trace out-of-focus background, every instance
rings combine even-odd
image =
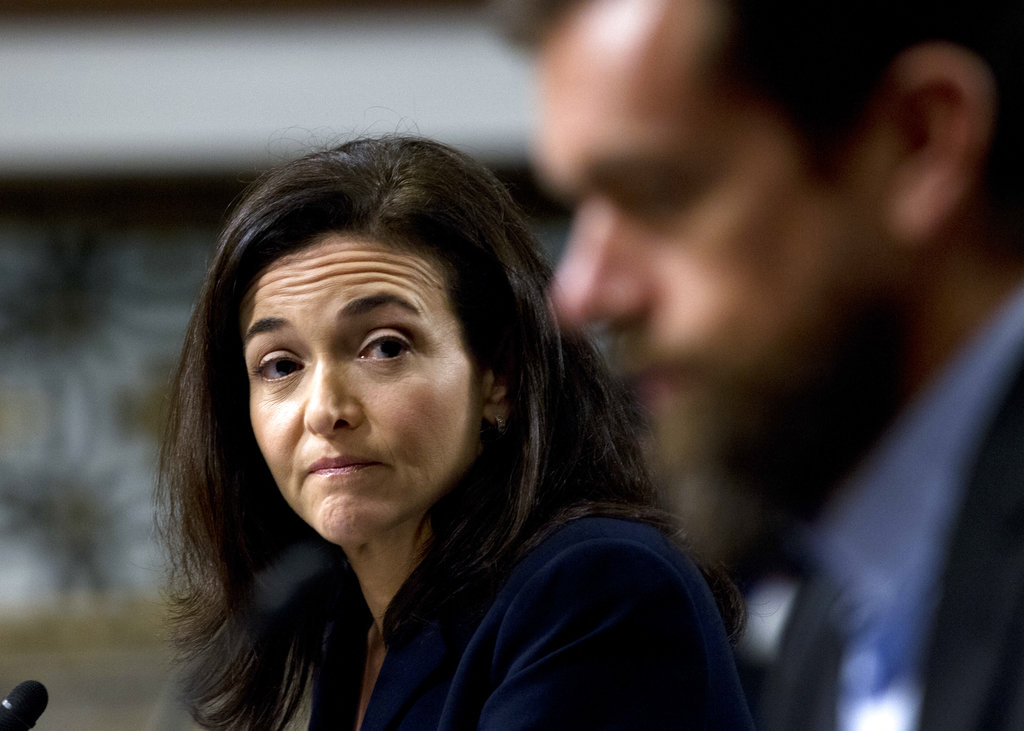
[[[51,703],[38,729],[189,729],[174,703],[174,687],[161,634],[161,558],[153,537],[152,488],[164,396],[193,298],[226,208],[257,171],[314,147],[362,134],[409,132],[440,138],[476,155],[507,179],[554,248],[559,240],[559,217],[533,186],[526,164],[530,100],[528,59],[507,46],[493,30],[480,3],[463,0],[242,0],[0,0],[0,452],[0,695],[29,677],[48,685]]]

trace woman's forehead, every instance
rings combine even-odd
[[[444,275],[432,257],[404,248],[365,239],[332,234],[298,251],[285,255],[263,269],[250,286],[241,302],[240,313],[243,323],[252,317],[256,309],[319,297],[328,292],[349,299],[372,297],[387,293],[408,302],[411,307],[426,312],[442,309],[450,311]]]

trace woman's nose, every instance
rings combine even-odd
[[[357,400],[353,394],[343,369],[324,365],[317,365],[312,375],[305,416],[307,429],[314,433],[325,435],[330,434],[340,429],[356,427],[361,420],[361,409]]]

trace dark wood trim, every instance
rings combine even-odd
[[[33,16],[111,14],[143,14],[225,12],[245,13],[254,11],[263,12],[291,12],[336,10],[349,8],[372,10],[392,8],[424,8],[460,6],[464,7],[479,6],[483,0],[146,0],[142,3],[137,0],[0,0],[0,21],[5,16]]]
[[[231,205],[257,173],[246,176],[189,176],[162,178],[81,178],[0,180],[0,218],[104,228],[118,228],[138,225],[197,226],[220,226]],[[523,167],[495,170],[530,217],[537,219],[558,218],[566,213],[540,190],[531,172]]]
[[[170,179],[25,179],[13,181],[0,181],[0,217],[35,222],[53,222],[87,227],[116,228],[143,224],[179,226],[184,223],[207,226],[220,224],[231,203],[244,187],[244,181],[227,177],[211,177],[201,176]]]

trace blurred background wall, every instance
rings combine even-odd
[[[51,705],[38,729],[182,728],[160,636],[160,555],[153,540],[152,485],[165,388],[219,223],[232,200],[259,170],[309,149],[362,134],[409,132],[440,138],[479,157],[506,179],[552,243],[558,240],[558,213],[537,193],[526,167],[529,109],[528,61],[494,34],[479,3],[466,0],[392,1],[78,0],[0,1],[0,354],[0,577],[0,694],[31,676],[50,686]]]

